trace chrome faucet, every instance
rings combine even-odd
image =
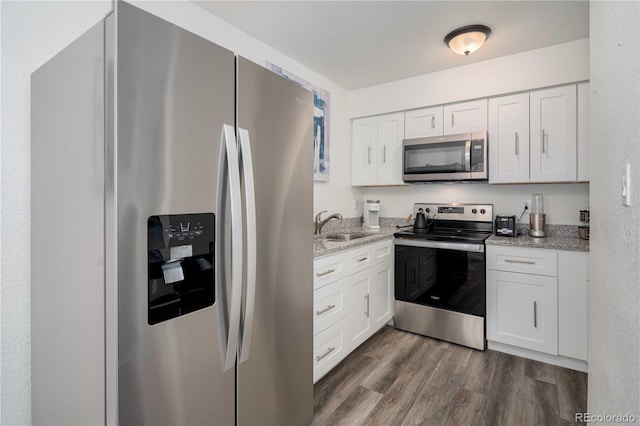
[[[315,230],[314,235],[319,235],[321,232],[322,228],[329,220],[334,219],[339,219],[339,220],[343,219],[342,215],[338,213],[335,213],[322,220],[321,219],[321,215],[326,212],[328,211],[321,211],[315,216],[315,220],[314,222],[315,226]]]

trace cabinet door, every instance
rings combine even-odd
[[[377,182],[377,140],[378,136],[377,117],[367,117],[353,120],[352,125],[352,185],[375,185]]]
[[[404,113],[395,113],[378,117],[378,132],[377,157],[378,161],[377,182],[378,185],[399,185],[404,184],[402,177],[402,141],[404,137]]]
[[[488,124],[489,156],[489,183],[524,183],[529,182],[529,93],[515,95],[489,99]]]
[[[369,269],[346,278],[349,289],[349,305],[348,316],[350,331],[350,348],[354,349],[368,338],[372,332],[371,319],[371,301],[372,275]]]
[[[559,182],[576,181],[577,175],[576,102],[576,85],[554,88],[530,92],[530,182]]]
[[[587,182],[590,180],[589,171],[589,100],[589,82],[578,84],[577,89],[577,145],[578,153],[577,180],[581,182]]]
[[[393,287],[392,282],[393,266],[392,261],[387,261],[372,268],[372,284],[370,305],[371,311],[371,316],[373,320],[372,333],[384,326],[393,316]]]
[[[487,98],[481,100],[445,105],[444,108],[444,135],[448,135],[460,133],[483,131],[487,131]]]
[[[487,270],[487,336],[489,340],[556,355],[558,354],[557,289],[557,278],[492,270]]]
[[[425,108],[417,110],[407,111],[405,113],[405,139],[437,136],[443,136],[443,106],[437,106],[435,107]]]
[[[558,354],[565,356],[587,361],[587,337],[588,333],[587,320],[588,297],[587,268],[587,254],[579,252],[558,251],[558,316],[559,341]]]

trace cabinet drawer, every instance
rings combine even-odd
[[[557,276],[557,251],[552,250],[519,248],[488,245],[486,251],[486,259],[487,269],[540,275],[551,276]]]
[[[392,260],[393,240],[390,239],[376,243],[371,246],[371,252],[374,265],[388,260]]]
[[[314,291],[314,336],[346,316],[345,302],[344,279],[325,286]]]
[[[345,253],[338,254],[316,259],[314,262],[314,290],[335,281],[347,275],[347,258]]]
[[[345,349],[347,323],[346,318],[339,321],[314,337],[313,362],[313,379],[315,383],[323,376],[340,362],[346,355],[346,347]]]
[[[347,260],[348,270],[347,274],[350,275],[368,268],[377,262],[374,262],[373,245],[366,245],[354,249],[347,252]]]

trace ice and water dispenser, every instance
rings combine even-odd
[[[214,277],[215,219],[213,212],[203,214],[161,215],[149,217],[147,222],[148,240],[148,323],[152,325],[211,306],[215,301]]]

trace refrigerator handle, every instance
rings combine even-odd
[[[246,275],[247,283],[244,315],[239,346],[239,363],[242,363],[248,359],[251,345],[253,325],[256,287],[257,251],[256,240],[257,231],[256,214],[256,205],[251,144],[248,130],[239,128],[239,143],[245,189],[246,229],[247,236],[246,243]]]
[[[225,324],[229,327],[226,331],[226,344],[223,344],[224,370],[229,370],[235,367],[238,343],[242,290],[242,274],[243,270],[242,259],[243,254],[242,215],[242,207],[238,150],[236,140],[234,126],[224,124],[222,131],[222,140],[217,193],[217,210],[219,214],[225,210],[225,190],[227,171],[229,180],[231,211],[231,290],[228,323],[225,318],[221,318],[221,324]],[[224,251],[224,240],[218,236],[216,240],[216,269],[218,273],[219,289],[225,288],[224,276],[219,261],[220,256]],[[219,231],[225,225],[223,220],[217,220],[218,230],[216,234],[221,237],[224,233]],[[227,309],[222,307],[218,311],[222,313]]]

